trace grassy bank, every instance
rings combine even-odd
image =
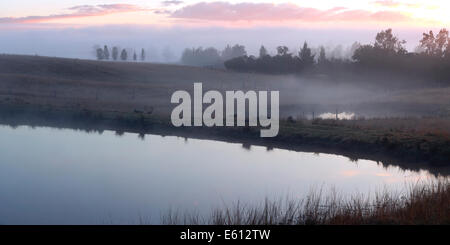
[[[97,111],[69,108],[59,108],[52,106],[42,106],[14,102],[4,103],[0,104],[0,123],[12,126],[28,125],[33,126],[45,126],[76,129],[101,132],[105,130],[115,131],[119,135],[125,132],[136,133],[143,137],[147,134],[153,134],[191,138],[217,140],[235,143],[240,143],[247,147],[254,145],[299,151],[338,154],[346,156],[352,159],[366,159],[379,161],[386,165],[397,165],[405,169],[415,170],[426,169],[435,174],[442,174],[447,175],[450,164],[450,138],[448,132],[450,123],[450,119],[440,118],[422,118],[350,120],[281,120],[279,135],[273,138],[260,138],[260,128],[252,127],[183,127],[177,128],[172,126],[170,121],[166,118],[139,111],[125,113],[114,111]]]
[[[321,81],[311,78],[307,78],[237,73],[192,67],[144,63],[105,62],[84,60],[12,55],[0,55],[0,92],[1,122],[10,125],[24,125],[66,127],[92,131],[113,130],[120,134],[124,132],[137,133],[142,136],[149,133],[241,143],[247,146],[256,145],[300,151],[340,154],[353,159],[367,159],[380,161],[386,164],[394,164],[414,170],[425,167],[430,168],[450,165],[450,118],[448,114],[450,88],[404,88],[399,88],[387,92],[385,87],[380,88],[374,83],[367,87],[355,82],[341,83],[331,80]],[[424,112],[429,112],[435,117],[343,120],[281,120],[279,136],[272,138],[259,138],[260,128],[201,127],[175,128],[170,125],[169,116],[174,105],[169,102],[173,91],[181,89],[191,90],[193,82],[204,81],[204,89],[231,90],[280,90],[280,111],[286,115],[299,115],[318,106],[335,108],[340,103],[370,105],[374,107],[386,108],[400,106],[399,111],[408,112],[418,108]],[[432,111],[447,112],[442,114]]]
[[[168,212],[162,218],[162,224],[200,224],[223,225],[373,225],[377,224],[394,225],[421,225],[450,224],[450,182],[442,180],[437,182],[417,184],[409,187],[404,193],[378,192],[371,198],[361,195],[357,195],[350,197],[344,197],[333,191],[325,193],[321,190],[315,191],[300,200],[291,199],[275,201],[266,199],[261,205],[246,205],[238,202],[231,206],[214,209],[209,216],[205,217],[195,214]]]
[[[281,124],[279,137],[281,141],[314,144],[337,148],[343,151],[362,151],[369,155],[385,155],[411,162],[418,162],[422,161],[432,165],[450,165],[450,118],[437,118],[416,117],[414,118],[381,118],[365,119],[343,120],[320,119],[312,120],[285,120]]]

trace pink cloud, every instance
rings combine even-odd
[[[402,6],[411,7],[417,7],[421,6],[418,4],[408,3],[404,3],[391,0],[380,0],[372,2],[376,5],[386,7],[398,7]]]
[[[391,0],[380,0],[378,1],[377,1],[372,2],[376,5],[388,7],[396,7],[401,6],[401,3]]]
[[[374,12],[366,10],[354,10],[341,7],[337,7],[326,10],[311,8],[300,7],[294,4],[248,3],[243,3],[233,4],[225,2],[215,2],[209,3],[204,2],[186,6],[172,13],[170,17],[175,18],[201,20],[220,21],[293,21],[316,22],[349,21],[405,21],[410,18],[400,12],[384,11]]]
[[[145,9],[135,5],[127,4],[106,4],[102,5],[85,5],[75,6],[67,9],[73,13],[62,14],[58,14],[43,16],[32,16],[20,17],[16,18],[12,17],[0,18],[0,23],[34,23],[65,19],[72,18],[80,18],[85,17],[100,16],[117,13],[132,12],[144,11],[148,11],[150,9]]]

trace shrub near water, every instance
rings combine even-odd
[[[362,194],[346,198],[334,191],[324,194],[322,190],[314,191],[301,200],[294,200],[290,199],[274,201],[267,199],[260,205],[244,205],[238,202],[230,207],[216,208],[207,219],[197,214],[187,214],[181,215],[171,212],[164,216],[162,222],[164,224],[202,224],[225,225],[352,225],[375,224],[407,224],[411,225],[432,224],[450,224],[450,183],[444,179],[440,181],[424,184],[418,184],[409,187],[406,193],[393,193],[386,191],[375,194],[374,198],[364,197]]]

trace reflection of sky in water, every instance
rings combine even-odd
[[[338,119],[351,119],[355,117],[355,113],[351,112],[341,112],[339,113],[338,114]],[[323,113],[319,115],[319,118],[326,119],[335,119],[336,117],[336,113],[328,112],[327,113]]]
[[[316,186],[327,188],[333,186],[343,193],[363,192],[380,190],[384,187],[403,188],[406,181],[430,178],[425,171],[419,172],[403,171],[397,167],[384,168],[373,161],[361,160],[352,163],[347,157],[325,154],[302,153],[276,149],[269,151],[264,147],[252,146],[249,151],[240,144],[147,135],[143,141],[135,134],[125,134],[119,137],[110,131],[105,131],[102,135],[63,129],[20,127],[16,129],[0,126],[0,224],[31,224],[102,223],[136,223],[140,216],[148,218],[153,222],[158,222],[162,213],[170,208],[182,210],[202,210],[207,213],[214,207],[239,200],[243,202],[260,202],[266,197],[278,198],[287,196],[300,197]]]

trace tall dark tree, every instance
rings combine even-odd
[[[104,55],[104,50],[101,48],[97,48],[96,51],[96,56],[98,60],[103,60],[105,58]]]
[[[320,65],[324,65],[326,62],[326,60],[327,62],[325,49],[322,45],[320,48],[318,59],[318,64]]]
[[[372,67],[376,66],[385,68],[391,66],[391,68],[398,63],[398,59],[404,56],[407,52],[403,45],[407,42],[405,40],[401,41],[392,33],[392,29],[388,29],[377,33],[374,45],[363,45],[358,47],[354,52],[352,58],[356,61],[361,64],[363,63],[367,65]]]
[[[430,30],[429,33],[423,33],[423,37],[420,41],[420,47],[424,50],[426,54],[432,56],[441,57],[446,56],[446,54],[449,48],[449,32],[445,28],[440,30],[438,34],[435,37],[433,31]]]
[[[136,61],[137,61],[137,55],[135,51],[133,55],[133,60]]]
[[[117,60],[118,59],[119,51],[118,47],[114,46],[112,49],[112,58],[113,60]]]
[[[107,45],[104,45],[103,53],[104,59],[109,60],[110,56],[110,53],[108,48]]]
[[[446,49],[444,51],[444,57],[449,58],[450,60],[450,38],[448,38],[447,41]]]
[[[356,50],[361,47],[361,44],[358,42],[354,42],[351,46],[349,51],[349,55],[348,57],[352,59],[353,56]]]
[[[446,48],[448,45],[449,35],[449,31],[444,28],[443,30],[442,28],[436,37],[436,41],[437,55],[441,57],[444,53]]]
[[[267,49],[263,46],[261,46],[259,52],[259,58],[262,58],[267,56],[268,54]]]
[[[300,60],[305,67],[312,66],[314,63],[314,59],[315,55],[313,55],[311,49],[308,47],[307,42],[304,42],[304,44],[302,48],[299,53],[299,56]]]
[[[423,33],[423,37],[420,41],[420,45],[424,50],[427,55],[434,55],[436,51],[436,47],[434,33],[430,29],[429,33]]]
[[[359,63],[365,63],[372,62],[374,58],[376,53],[374,47],[371,45],[361,45],[360,47],[355,50],[353,55],[352,58],[354,60]]]
[[[140,55],[141,61],[145,61],[146,57],[145,51],[142,47],[141,53],[141,57]]]
[[[380,49],[384,51],[390,52],[401,53],[403,54],[407,52],[405,48],[402,46],[407,42],[404,40],[400,41],[397,37],[393,35],[392,31],[393,30],[389,28],[389,29],[381,31],[382,32],[377,33],[374,46],[376,49]]]
[[[124,49],[122,49],[120,57],[122,61],[126,61],[128,57],[127,51]]]

